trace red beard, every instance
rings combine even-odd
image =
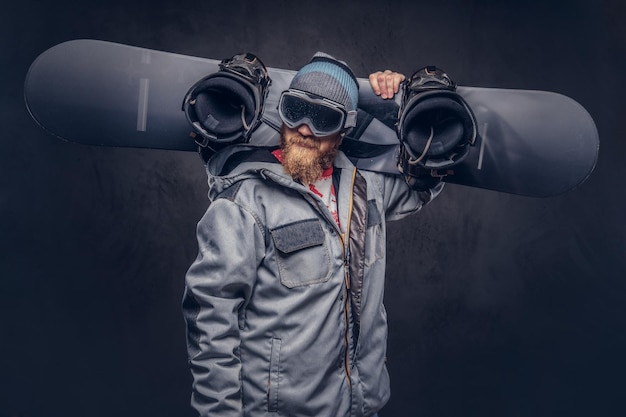
[[[341,141],[338,139],[328,151],[320,151],[320,142],[314,138],[304,137],[297,133],[290,135],[283,126],[281,133],[281,147],[283,159],[283,166],[286,172],[295,180],[307,185],[315,182],[320,178],[323,171],[331,166],[338,152],[339,145]]]

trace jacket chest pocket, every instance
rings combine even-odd
[[[287,287],[292,288],[325,282],[330,279],[330,254],[325,239],[325,234],[319,219],[311,219],[292,223],[278,227],[270,231],[275,248],[281,283]]]

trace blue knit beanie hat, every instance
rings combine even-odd
[[[313,57],[309,63],[304,66],[297,72],[292,81],[289,88],[311,93],[344,105],[347,111],[356,110],[358,105],[358,84],[355,76],[352,71],[345,62],[340,61],[329,55],[322,52],[317,52]]]

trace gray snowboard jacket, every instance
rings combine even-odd
[[[208,164],[210,206],[196,228],[200,254],[187,272],[183,308],[187,329],[189,361],[193,377],[192,406],[203,416],[236,417],[278,416],[305,417],[370,416],[382,408],[389,398],[389,379],[385,364],[387,325],[383,299],[385,272],[385,221],[398,219],[418,210],[440,192],[443,183],[426,192],[412,192],[401,178],[357,170],[345,155],[339,154],[334,165],[340,229],[322,201],[307,188],[293,181],[269,152],[242,146],[216,155]]]

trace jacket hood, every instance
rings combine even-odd
[[[210,158],[206,165],[209,187],[209,197],[212,201],[221,193],[239,181],[249,178],[270,177],[275,181],[291,188],[296,184],[290,176],[286,174],[280,162],[272,155],[272,151],[277,150],[278,146],[257,146],[246,144],[248,145],[234,145],[221,150]],[[339,151],[333,165],[337,168],[354,168],[354,166],[343,153]]]

